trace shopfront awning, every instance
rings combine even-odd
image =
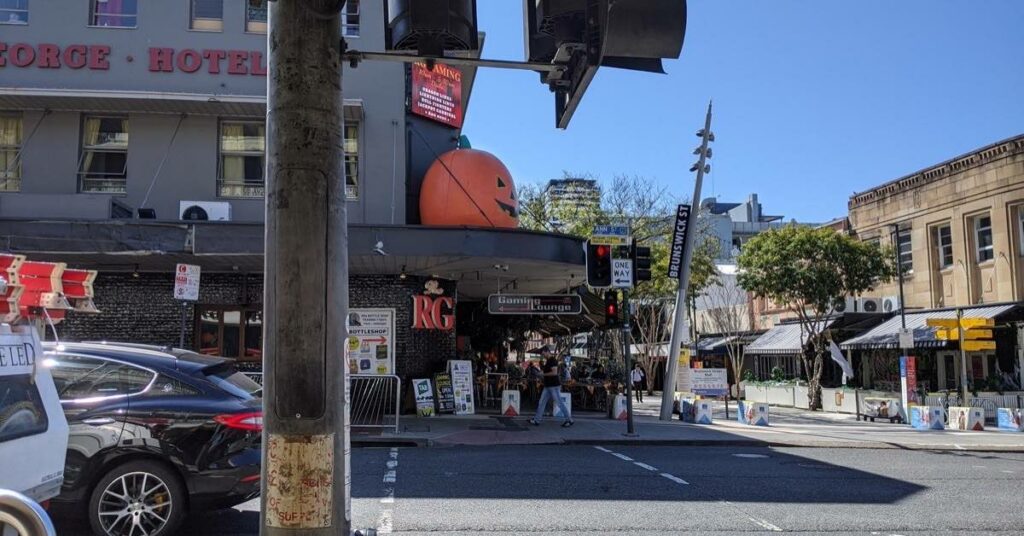
[[[776,325],[755,340],[745,348],[745,354],[750,355],[799,355],[802,351],[803,341],[807,336],[801,332],[801,323],[794,323]],[[834,320],[826,320],[826,326],[822,329],[827,329],[837,322]]]
[[[955,347],[956,341],[941,340],[936,337],[936,328],[927,326],[927,319],[957,319],[957,309],[942,309],[910,313],[906,314],[906,327],[913,331],[914,347],[922,349]],[[841,348],[858,350],[869,349],[897,349],[899,345],[899,332],[902,326],[901,317],[896,315],[868,332],[848,340],[840,344]],[[1008,313],[1017,308],[1018,304],[995,305],[965,308],[961,309],[964,317],[994,319]]]

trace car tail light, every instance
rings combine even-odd
[[[263,417],[262,412],[251,412],[249,413],[227,414],[215,416],[213,420],[218,423],[229,428],[248,431],[262,431],[263,425]]]

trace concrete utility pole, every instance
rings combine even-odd
[[[678,354],[684,341],[690,338],[685,326],[687,291],[691,268],[694,238],[698,231],[693,227],[699,215],[701,188],[706,166],[706,160],[709,156],[708,143],[714,139],[711,131],[712,105],[709,101],[704,127],[701,134],[702,142],[699,150],[699,159],[696,165],[696,178],[688,225],[689,229],[685,238],[683,259],[678,286],[678,291],[674,311],[674,322],[667,354],[666,372],[663,384],[662,401],[659,420],[671,421],[678,363]]]
[[[269,2],[265,256],[264,303],[264,421],[260,534],[265,536],[350,535],[349,436],[344,352],[348,298],[347,229],[342,151],[342,106],[339,14],[343,0],[278,0]]]

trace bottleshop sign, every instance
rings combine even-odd
[[[145,61],[150,72],[182,72],[191,74],[202,71],[214,75],[225,73],[231,75],[266,76],[267,72],[263,50],[202,49],[157,47],[149,47],[145,57],[138,58],[132,53],[123,54],[108,44],[78,44],[60,45],[49,43],[13,43],[0,41],[0,68],[83,69],[98,71],[110,70],[112,65]]]

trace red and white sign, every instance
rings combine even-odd
[[[413,320],[412,329],[419,329],[449,331],[455,328],[455,303],[451,297],[441,296],[434,297],[427,295],[413,295]]]
[[[137,58],[131,53],[123,54],[108,44],[71,44],[63,46],[50,43],[12,43],[0,41],[0,67],[55,69],[85,69],[97,71],[109,71],[113,62],[116,66],[135,62]],[[148,56],[148,71],[153,72],[174,72],[195,73],[200,71],[215,75],[225,73],[231,75],[266,76],[267,68],[263,50],[177,49],[166,47],[149,47],[146,52]]]
[[[193,301],[197,301],[199,297],[200,275],[200,267],[197,265],[181,264],[177,264],[175,274],[174,297],[179,300]]]
[[[416,63],[412,65],[411,82],[412,89],[411,112],[417,115],[457,128],[461,128],[463,120],[461,86],[462,88],[462,72],[452,67],[441,64],[435,64],[433,70],[428,69],[425,63]]]

